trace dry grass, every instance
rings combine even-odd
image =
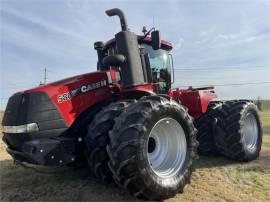
[[[260,113],[261,118],[262,122],[262,125],[265,133],[270,133],[270,110],[265,110],[261,112]]]
[[[1,144],[0,156],[1,168],[1,200],[6,201],[20,201],[24,200],[47,201],[79,201],[102,200],[136,200],[113,185],[103,184],[97,181],[93,177],[89,176],[88,171],[83,169],[78,170],[74,170],[70,168],[58,169],[50,169],[38,167],[39,170],[47,173],[41,173],[34,170],[24,168],[14,165],[12,160],[4,151],[4,145]],[[270,155],[270,136],[265,136],[263,148],[259,159],[250,163],[243,164],[227,160],[223,158],[209,157],[202,157],[194,163],[196,169],[192,176],[191,184],[186,187],[183,194],[179,194],[174,198],[167,201],[248,201],[270,201]]]
[[[179,195],[174,199],[181,199],[185,201],[192,201],[196,200],[203,201],[270,201],[270,161],[270,136],[265,136],[263,148],[259,159],[249,163],[238,163],[220,158],[201,157],[199,161],[195,165],[197,168],[193,175],[191,184],[185,189],[185,193],[183,195]]]
[[[89,176],[88,171],[84,169],[76,170],[70,168],[52,169],[37,167],[41,171],[50,173],[41,173],[31,169],[22,168],[21,166],[14,165],[9,155],[5,151],[5,145],[0,141],[0,163],[1,201],[91,201],[95,200],[110,201],[112,200],[117,201],[134,201],[135,199],[128,194],[113,185],[103,184],[98,181],[93,177]],[[270,135],[266,135],[264,138],[263,148],[259,159],[249,163],[239,163],[227,160],[220,157],[202,157],[195,162],[195,170],[192,176],[191,184],[186,186],[183,194],[179,194],[174,198],[167,201],[270,201]]]
[[[262,122],[263,128],[265,133],[270,134],[270,100],[262,100],[262,105],[263,111],[260,112],[260,114]]]

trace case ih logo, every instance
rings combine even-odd
[[[89,92],[90,91],[103,87],[107,85],[107,81],[106,80],[102,80],[102,81],[81,86],[82,87],[73,90],[69,92],[64,93],[60,95],[59,94],[57,98],[58,102],[59,103],[63,103],[61,102],[67,101],[78,95]]]

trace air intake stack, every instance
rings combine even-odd
[[[122,30],[118,33],[115,36],[116,41],[117,53],[124,56],[126,58],[125,59],[120,66],[121,66],[121,72],[122,76],[121,78],[122,86],[124,87],[128,87],[138,85],[145,83],[144,78],[141,59],[140,56],[137,35],[129,31],[127,22],[124,14],[120,9],[116,8],[113,9],[105,11],[108,16],[117,16],[119,17]]]

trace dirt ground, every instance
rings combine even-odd
[[[92,176],[90,176],[88,170],[84,169],[61,168],[56,169],[40,167],[34,167],[38,170],[28,169],[14,164],[10,156],[6,153],[4,144],[1,141],[0,148],[0,161],[1,201],[91,201],[96,200],[101,201],[134,201],[135,199],[123,191],[112,184],[104,184],[99,182]],[[179,194],[174,198],[167,201],[262,201],[270,201],[270,134],[264,137],[263,148],[259,159],[249,163],[238,163],[221,158],[213,157],[202,157],[195,162],[195,170],[192,176],[191,184],[186,186],[183,194]]]
[[[56,168],[35,167],[36,170],[24,168],[14,164],[10,156],[6,153],[4,144],[0,139],[0,191],[1,201],[113,201],[133,201],[137,200],[112,184],[103,184],[90,175],[88,169]],[[185,187],[183,195],[182,193],[167,201],[270,201],[270,135],[264,135],[262,151],[259,159],[249,163],[239,163],[228,160],[221,157],[202,157],[194,163],[195,170],[193,173],[191,183]],[[0,138],[3,137],[0,130]]]

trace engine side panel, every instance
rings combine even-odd
[[[195,118],[195,119],[199,117],[204,113],[206,112],[209,102],[217,98],[217,96],[213,89],[209,88],[208,90],[207,88],[203,90],[197,89],[181,89],[178,88],[170,90],[168,94],[175,100],[182,104],[183,105],[188,108],[188,110],[189,114]]]
[[[79,115],[81,113],[91,106],[95,104],[111,97],[112,95],[111,90],[110,92],[108,77],[106,72],[94,72],[73,77],[55,82],[49,84],[25,91],[24,93],[42,92],[46,93],[57,107],[62,116],[65,120],[69,127]]]

